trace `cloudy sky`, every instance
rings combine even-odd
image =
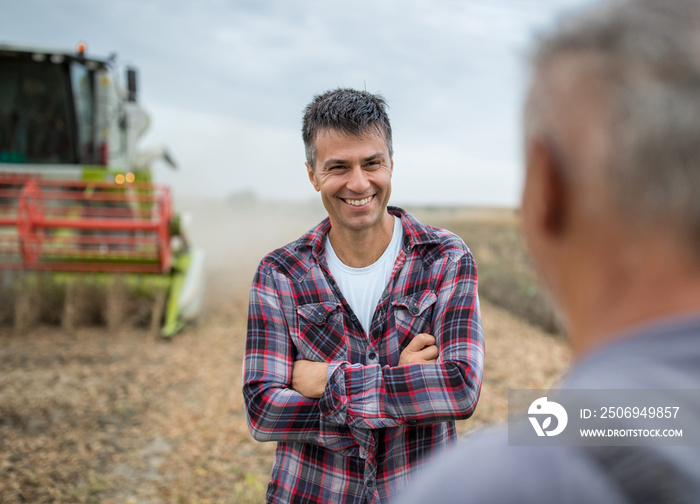
[[[315,194],[305,175],[300,126],[303,107],[317,93],[343,85],[382,93],[389,102],[394,135],[395,161],[392,201],[430,204],[517,205],[522,178],[519,127],[521,102],[527,81],[526,53],[537,33],[551,25],[561,14],[588,4],[592,0],[339,0],[0,0],[0,42],[70,49],[84,39],[91,55],[105,56],[117,51],[121,62],[139,67],[140,99],[152,118],[152,127],[142,145],[167,145],[180,166],[174,174],[159,162],[155,167],[157,179],[172,185],[177,195],[224,197],[239,191],[253,190],[262,199],[308,200]]]

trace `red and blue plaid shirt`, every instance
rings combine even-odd
[[[401,209],[389,207],[389,212],[401,218],[404,230],[403,244],[389,282],[375,310],[368,336],[339,290],[326,263],[323,240],[331,225],[328,218],[296,241],[265,256],[256,273],[250,295],[243,387],[249,428],[256,440],[278,442],[266,500],[277,503],[386,503],[405,486],[413,469],[446,447],[455,437],[454,420],[470,417],[477,405],[483,372],[484,344],[477,294],[477,273],[473,257],[461,239],[447,231],[425,226]],[[325,391],[320,399],[310,399],[291,389],[293,361],[301,359],[330,363]],[[397,365],[401,352],[415,335],[426,332],[435,336],[440,355],[436,364]]]

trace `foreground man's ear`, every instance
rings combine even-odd
[[[565,234],[570,200],[570,190],[567,180],[566,168],[561,156],[551,143],[538,139],[533,139],[528,150],[525,198],[529,198],[528,204],[534,224],[546,235],[552,238],[558,237]]]

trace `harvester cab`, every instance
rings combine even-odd
[[[184,228],[188,219],[174,212],[169,188],[152,182],[151,164],[157,157],[174,166],[171,155],[164,148],[137,151],[137,143],[149,126],[149,118],[138,102],[137,73],[134,68],[120,69],[115,56],[105,59],[89,57],[82,42],[74,53],[0,45],[0,324],[13,324],[20,333],[37,321],[56,322],[71,330],[78,325],[102,321],[114,330],[126,323],[150,325],[151,329],[170,337],[199,313],[203,291],[203,252],[193,247]]]

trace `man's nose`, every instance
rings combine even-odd
[[[364,170],[359,166],[354,166],[349,174],[349,179],[346,185],[347,188],[351,191],[358,194],[364,193],[370,187],[370,183]]]

